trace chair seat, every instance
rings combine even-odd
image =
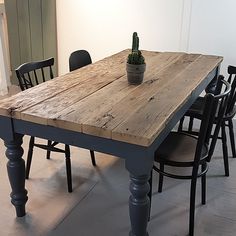
[[[159,147],[155,153],[155,161],[161,163],[172,166],[183,167],[193,166],[195,154],[197,143],[197,138],[191,135],[181,132],[171,132]],[[202,151],[201,157],[200,160],[200,164],[207,156],[208,151],[208,147],[204,144]]]

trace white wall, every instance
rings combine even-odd
[[[236,28],[235,24],[236,16],[235,18],[236,0],[192,0],[192,6],[191,21],[189,41],[188,50],[191,52],[199,52],[207,54],[212,54],[224,56],[224,60],[222,64],[221,71],[222,74],[227,75],[227,67],[229,64],[236,65]]]
[[[78,49],[87,49],[91,54],[92,60],[95,61],[122,50],[131,47],[132,33],[137,30],[140,38],[140,48],[149,50],[170,51],[178,51],[180,48],[180,38],[184,38],[182,31],[183,3],[189,0],[99,0],[57,0],[58,47],[59,69],[59,75],[68,72],[68,59],[71,52]]]
[[[226,65],[231,64],[236,65],[236,35],[235,18],[236,0],[141,0],[57,0],[58,45],[59,65],[59,73],[62,74],[68,72],[68,59],[71,52],[78,49],[87,49],[91,54],[93,61],[95,61],[131,46],[131,36],[133,31],[137,31],[140,37],[140,48],[144,49],[164,51],[182,51],[221,55],[225,58],[222,64],[222,73],[226,75]]]

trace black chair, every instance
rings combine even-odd
[[[83,67],[92,63],[92,61],[89,53],[85,50],[79,50],[72,52],[69,58],[69,67],[70,71],[74,71],[75,70]],[[96,165],[95,155],[93,150],[90,150],[91,159],[93,166],[97,166]]]
[[[154,163],[153,169],[159,173],[159,181],[158,192],[162,192],[163,178],[165,176],[178,179],[191,179],[190,202],[189,233],[190,236],[194,235],[195,199],[197,178],[201,176],[202,188],[202,204],[205,204],[206,200],[206,173],[208,169],[208,163],[211,159],[209,155],[208,155],[214,147],[216,139],[212,139],[211,143],[209,146],[210,136],[216,111],[220,120],[223,118],[226,109],[226,105],[229,97],[230,87],[229,83],[221,79],[218,86],[224,85],[225,91],[217,95],[207,94],[204,98],[204,103],[203,116],[200,127],[199,135],[197,136],[182,132],[171,132],[155,152]],[[192,173],[188,175],[183,175],[183,173],[178,174],[171,169],[165,170],[165,166],[188,168]],[[215,129],[214,132],[218,132],[220,128],[220,122]],[[150,185],[150,189],[152,189],[152,173],[149,181]],[[152,195],[151,190],[149,194],[150,200]],[[158,162],[159,167],[155,166]]]
[[[52,67],[54,64],[54,58],[49,58],[49,59],[41,61],[25,63],[20,66],[15,70],[19,83],[21,90],[25,90],[38,84],[42,82],[45,82],[49,75],[50,80],[53,78],[53,74]],[[31,137],[30,139],[26,167],[26,179],[28,179],[31,165],[33,152],[33,148],[36,147],[43,149],[47,151],[46,158],[50,160],[50,155],[51,151],[57,152],[65,154],[66,166],[67,180],[68,192],[72,192],[72,187],[71,166],[70,153],[70,149],[69,145],[65,145],[65,149],[61,149],[56,147],[59,142],[53,142],[49,139],[46,145],[42,144],[35,143],[35,137]]]
[[[78,50],[76,51],[72,52],[69,58],[69,67],[70,71],[74,71],[75,70],[83,67],[92,63],[92,61],[89,53],[85,50]]]
[[[232,157],[236,158],[235,141],[234,136],[233,117],[235,116],[236,112],[236,104],[235,106],[236,100],[236,67],[230,66],[229,65],[228,70],[229,77],[227,81],[231,84],[231,90],[230,95],[227,106],[225,115],[224,115],[221,126],[221,136],[217,137],[222,140],[222,146],[224,162],[225,176],[229,176],[228,152],[227,144],[226,127],[228,127],[232,153]],[[201,120],[202,118],[202,109],[204,98],[200,97],[199,97],[190,109],[186,112],[185,116],[189,117],[189,121],[188,130],[185,130],[189,133],[194,133],[193,128],[192,130],[193,124],[193,122],[195,118]],[[183,130],[183,126],[184,116],[181,121],[179,126],[179,130]],[[218,122],[218,118],[216,117],[214,121],[215,125]]]

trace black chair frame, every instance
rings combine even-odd
[[[196,140],[196,146],[194,158],[192,161],[181,161],[181,157],[176,157],[180,160],[168,160],[163,157],[159,156],[159,149],[155,152],[155,163],[159,163],[159,167],[154,164],[153,169],[154,170],[159,173],[159,177],[158,192],[162,192],[163,182],[163,177],[166,176],[171,178],[180,179],[191,179],[190,202],[189,232],[190,236],[194,236],[194,226],[195,208],[196,188],[197,178],[201,177],[202,189],[202,204],[206,204],[206,174],[208,170],[208,162],[210,162],[211,158],[209,155],[212,151],[215,145],[216,139],[212,139],[210,145],[209,145],[211,133],[214,121],[215,113],[218,112],[219,119],[222,119],[224,115],[226,110],[226,106],[228,102],[230,89],[230,84],[221,77],[220,82],[218,86],[222,86],[223,83],[226,88],[224,92],[218,95],[206,94],[205,99],[203,118],[200,127],[200,132],[198,133],[198,137],[192,135],[184,132],[171,132],[171,133],[159,148],[160,148],[164,145],[170,149],[171,149],[171,145],[167,141],[171,136],[178,140],[180,136],[185,137],[189,139]],[[185,167],[192,168],[192,173],[189,175],[174,174],[165,170],[165,165],[169,166],[180,167]],[[152,173],[149,181],[150,187],[149,197],[151,203],[152,179]],[[219,123],[213,132],[218,132],[220,128],[220,124]],[[199,171],[199,166],[201,168]]]
[[[229,79],[226,81],[231,84],[231,91],[229,97],[228,102],[224,116],[223,118],[222,118],[220,130],[221,128],[221,134],[220,136],[218,131],[217,135],[216,133],[210,137],[212,138],[216,138],[214,135],[218,136],[216,137],[222,141],[222,145],[224,164],[225,176],[229,176],[228,152],[227,141],[226,131],[226,127],[228,127],[231,146],[232,156],[234,159],[236,156],[235,141],[234,134],[233,119],[236,114],[236,104],[235,106],[236,100],[236,67],[230,66],[228,68]],[[193,125],[194,119],[198,119],[201,120],[202,118],[202,106],[203,98],[199,97],[195,104],[186,112],[185,116],[181,119],[178,130],[181,131],[187,132],[192,134],[197,135],[198,131],[193,131]],[[188,126],[188,130],[183,130],[183,123],[186,116],[190,117]],[[216,115],[214,122],[215,126],[219,121],[219,119]],[[210,154],[213,155],[213,152]],[[216,88],[216,92],[217,94],[217,90]],[[234,79],[233,77],[234,74]]]
[[[53,74],[52,67],[54,63],[54,58],[50,58],[45,60],[34,62],[25,63],[20,66],[15,70],[19,83],[19,85],[22,91],[32,87],[46,81],[47,75],[46,77],[47,72],[51,80],[53,78]],[[30,139],[26,165],[26,179],[30,178],[29,177],[30,169],[32,160],[33,152],[33,148],[36,147],[43,149],[47,151],[46,156],[47,159],[50,159],[50,155],[52,151],[65,154],[66,165],[67,181],[68,192],[72,192],[72,187],[71,166],[70,153],[70,149],[69,145],[65,145],[64,149],[57,148],[56,145],[59,143],[48,140],[46,145],[42,144],[35,143],[35,137],[31,137]]]
[[[52,67],[54,64],[54,58],[51,58],[41,61],[25,63],[18,67],[15,71],[18,79],[19,85],[22,91],[39,84],[39,83],[47,81],[46,80],[45,71],[48,67],[49,71],[49,75],[51,80],[54,76],[53,75]],[[40,75],[36,72],[40,69],[41,73]],[[41,81],[40,82],[40,77],[43,80]]]

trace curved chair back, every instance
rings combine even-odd
[[[69,58],[69,67],[70,71],[72,71],[78,69],[87,65],[91,64],[92,62],[90,55],[86,50],[79,50],[72,52]]]
[[[229,75],[228,82],[231,83],[231,90],[229,99],[226,111],[226,116],[230,116],[235,114],[236,113],[236,109],[235,105],[236,101],[236,67],[232,66],[228,66],[228,73]]]
[[[221,127],[222,121],[226,113],[226,111],[231,93],[231,84],[224,80],[224,78],[221,74],[218,79],[216,90],[216,91],[220,91],[214,96],[214,102],[210,120],[208,130],[207,139],[207,143],[209,143],[209,141],[211,134],[213,124],[215,119],[217,119],[216,126],[214,130],[214,134],[212,135],[212,139],[208,155],[208,160],[206,161],[210,161],[214,151],[219,132]]]
[[[54,58],[50,58],[45,60],[35,62],[31,62],[25,63],[19,66],[15,71],[18,79],[19,85],[22,91],[46,81],[46,78],[49,76],[52,80],[53,76],[52,66],[54,65]],[[48,76],[48,71],[49,73],[49,75]]]

